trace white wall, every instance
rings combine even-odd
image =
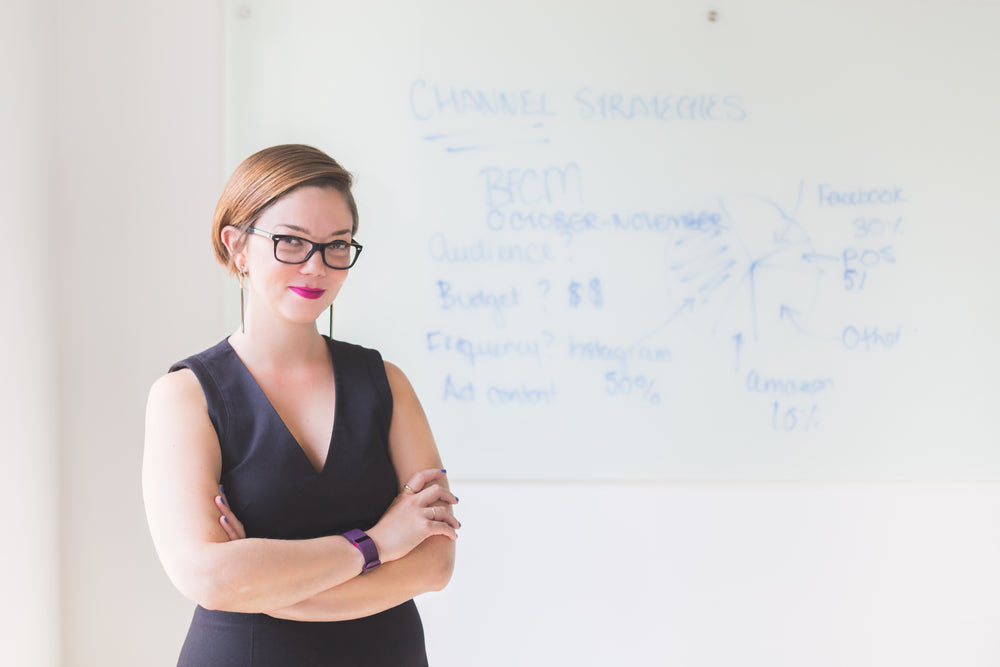
[[[142,515],[139,479],[145,389],[170,363],[225,336],[221,309],[237,293],[222,281],[208,250],[208,226],[222,180],[222,4],[193,0],[159,3],[116,0],[21,2],[3,14],[4,77],[13,56],[24,76],[13,87],[20,104],[2,109],[0,139],[15,150],[2,157],[5,210],[3,225],[7,244],[31,241],[48,220],[57,253],[3,262],[4,318],[23,326],[0,328],[8,358],[2,381],[6,483],[2,492],[8,530],[2,555],[3,589],[15,595],[6,605],[0,663],[55,665],[60,621],[62,664],[69,666],[173,665],[192,606],[173,591],[155,558]],[[458,569],[450,589],[421,599],[433,665],[662,664],[693,666],[941,665],[990,666],[1000,663],[1000,574],[1000,489],[997,484],[504,484],[461,482],[461,470],[453,470],[463,524]],[[54,149],[58,175],[53,180],[32,143]],[[54,320],[40,303],[51,282]],[[54,584],[61,576],[61,615],[57,617]],[[53,475],[56,434],[61,474]],[[60,361],[56,394],[52,348]],[[58,537],[62,568],[53,562]]]
[[[51,292],[58,276],[58,260],[51,247],[53,147],[52,132],[55,99],[54,2],[15,1],[3,3],[0,15],[0,242],[2,246],[0,265],[0,348],[3,352],[3,368],[0,372],[0,451],[0,507],[3,513],[3,546],[0,550],[0,589],[5,594],[0,610],[0,665],[56,665],[59,653],[58,578],[58,491],[56,487],[58,415],[55,393],[56,352]]]
[[[220,3],[203,1],[59,0],[57,6],[58,115],[56,125],[59,170],[55,236],[58,240],[59,291],[57,325],[61,357],[61,471],[63,664],[69,667],[173,664],[191,606],[174,592],[158,564],[146,529],[140,490],[144,408],[148,387],[172,362],[223,337],[222,301],[238,293],[225,293],[208,244],[211,215],[224,178],[221,159],[222,15]]]
[[[1000,497],[996,484],[708,483],[640,485],[592,484],[484,484],[456,484],[463,524],[459,565],[450,588],[422,602],[432,664],[486,667],[513,665],[664,665],[690,667],[832,667],[941,666],[983,667],[1000,664],[1000,573],[996,567],[1000,553]]]

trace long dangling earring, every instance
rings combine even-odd
[[[240,298],[241,320],[241,332],[245,334],[245,317],[244,288],[244,282],[245,274],[241,269],[238,274],[238,277],[240,285]]]
[[[331,303],[329,310],[329,338],[333,339],[333,304]]]

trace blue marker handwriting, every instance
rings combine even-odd
[[[630,94],[618,92],[601,92],[586,88],[580,88],[575,95],[579,117],[586,120],[594,119],[613,120],[653,119],[663,121],[741,121],[747,118],[747,112],[742,106],[738,96],[713,94],[679,95],[670,93]]]
[[[571,308],[579,308],[582,303],[598,308],[603,307],[604,300],[602,284],[600,279],[595,277],[590,280],[586,287],[581,283],[574,280],[569,284],[568,288],[569,298],[568,303]]]
[[[480,239],[468,241],[454,241],[443,233],[438,232],[431,235],[429,242],[429,252],[431,260],[438,263],[459,264],[483,264],[496,262],[503,264],[525,264],[532,265],[550,263],[556,260],[551,244],[547,242],[520,241],[496,242]]]
[[[541,386],[530,386],[524,383],[512,386],[504,386],[492,385],[486,391],[487,402],[493,405],[553,405],[556,401],[557,390],[555,382],[551,382],[547,385]]]
[[[759,370],[753,369],[747,373],[745,384],[747,390],[752,393],[779,395],[783,396],[800,394],[815,395],[833,387],[834,383],[833,379],[829,377],[799,378],[762,376]]]
[[[848,350],[869,351],[877,349],[886,349],[893,348],[899,343],[902,331],[902,325],[898,325],[893,329],[880,329],[876,327],[848,325],[842,332],[841,340],[844,348]]]
[[[873,188],[859,187],[846,190],[835,189],[830,185],[821,183],[818,187],[818,198],[820,207],[890,205],[903,203],[907,201],[903,195],[903,187],[894,185],[886,187]]]
[[[524,206],[551,205],[563,201],[577,203],[582,202],[582,173],[577,163],[570,163],[563,166],[551,166],[539,168],[513,168],[485,167],[480,173],[484,183],[486,194],[486,204],[491,210],[510,205]]]
[[[645,345],[637,343],[626,345],[611,343],[598,339],[582,340],[575,340],[571,334],[568,339],[568,349],[569,357],[582,362],[599,361],[618,361],[624,366],[630,361],[637,359],[643,362],[664,363],[670,362],[672,358],[670,348],[659,346]]]
[[[464,382],[455,380],[449,372],[445,378],[443,397],[445,401],[451,400],[466,403],[473,403],[484,397],[487,404],[494,406],[510,406],[539,405],[550,406],[556,403],[557,395],[557,389],[554,381],[536,384],[521,383],[512,385],[492,384],[483,391],[478,391],[474,382],[470,381]]]
[[[843,282],[845,290],[850,291],[863,290],[867,281],[868,270],[881,266],[896,264],[895,250],[893,245],[889,245],[877,249],[852,247],[844,249],[841,255],[844,267]]]
[[[497,89],[465,87],[432,83],[422,79],[416,79],[411,84],[409,92],[409,102],[412,115],[419,120],[427,120],[438,117],[449,117],[469,115],[483,117],[528,117],[551,116],[555,113],[549,109],[545,92],[532,89]]]
[[[871,218],[859,217],[851,221],[855,231],[855,238],[861,239],[874,238],[880,238],[886,236],[902,236],[903,232],[901,228],[902,224],[902,216],[891,220],[884,220],[877,218]]]
[[[471,366],[482,360],[499,360],[516,361],[524,359],[534,359],[538,366],[542,366],[542,354],[554,343],[554,335],[550,332],[542,331],[536,337],[477,339],[438,330],[427,333],[426,338],[427,351],[436,354],[454,354],[466,360]]]
[[[516,286],[505,288],[499,291],[488,291],[484,288],[474,289],[470,291],[459,291],[453,288],[452,284],[445,280],[438,280],[437,285],[437,295],[440,300],[441,308],[446,311],[454,309],[465,310],[485,310],[492,311],[494,324],[499,327],[505,326],[506,322],[504,313],[506,309],[519,307],[521,305],[519,292]]]
[[[490,231],[499,232],[505,231],[516,232],[534,231],[558,234],[570,241],[578,234],[603,232],[672,234],[683,232],[701,235],[716,235],[723,227],[722,217],[718,212],[707,210],[695,210],[679,212],[651,212],[645,211],[626,213],[618,212],[603,216],[593,211],[535,210],[509,210],[493,209],[487,213],[486,226]]]
[[[818,418],[818,404],[789,405],[775,400],[772,405],[771,425],[774,431],[790,433],[797,432],[803,433],[818,429],[820,425]]]
[[[633,397],[643,404],[654,406],[661,403],[661,395],[657,388],[655,379],[644,374],[634,375],[623,374],[615,371],[605,373],[604,380],[605,391],[609,396]]]
[[[738,94],[729,93],[683,93],[655,91],[641,93],[597,90],[585,85],[572,93],[578,119],[625,121],[644,119],[664,121],[738,122],[747,119],[748,113]],[[568,107],[571,103],[549,105],[551,97],[548,91],[530,87],[499,87],[487,85],[468,85],[430,81],[417,77],[410,84],[408,94],[409,109],[412,116],[420,121],[457,117],[542,119],[559,116],[558,106]]]

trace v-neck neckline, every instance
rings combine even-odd
[[[334,361],[334,341],[326,336],[323,336],[329,351],[334,378],[334,419],[323,465],[317,469],[312,462],[304,449],[276,409],[249,368],[232,345],[228,337],[224,340],[227,346],[260,395],[284,430],[288,438],[313,474],[320,475],[326,471],[330,464],[330,460],[334,450],[333,446],[337,429],[340,422],[340,396],[337,365]]]

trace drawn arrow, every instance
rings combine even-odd
[[[634,347],[660,331],[666,327],[674,320],[686,311],[692,311],[696,302],[694,298],[688,297],[682,303],[667,319],[647,334],[634,342],[631,347]]]
[[[807,262],[811,263],[815,260],[825,260],[838,262],[841,261],[841,258],[836,256],[825,255],[817,253],[802,253],[802,259]]]
[[[740,357],[742,341],[742,332],[739,332],[731,338],[736,342],[736,370],[737,376],[740,372]]]
[[[839,336],[825,335],[812,333],[804,329],[799,323],[796,318],[800,315],[800,312],[785,304],[781,304],[779,314],[779,319],[788,319],[795,328],[801,334],[816,338],[834,340],[839,340]]]

